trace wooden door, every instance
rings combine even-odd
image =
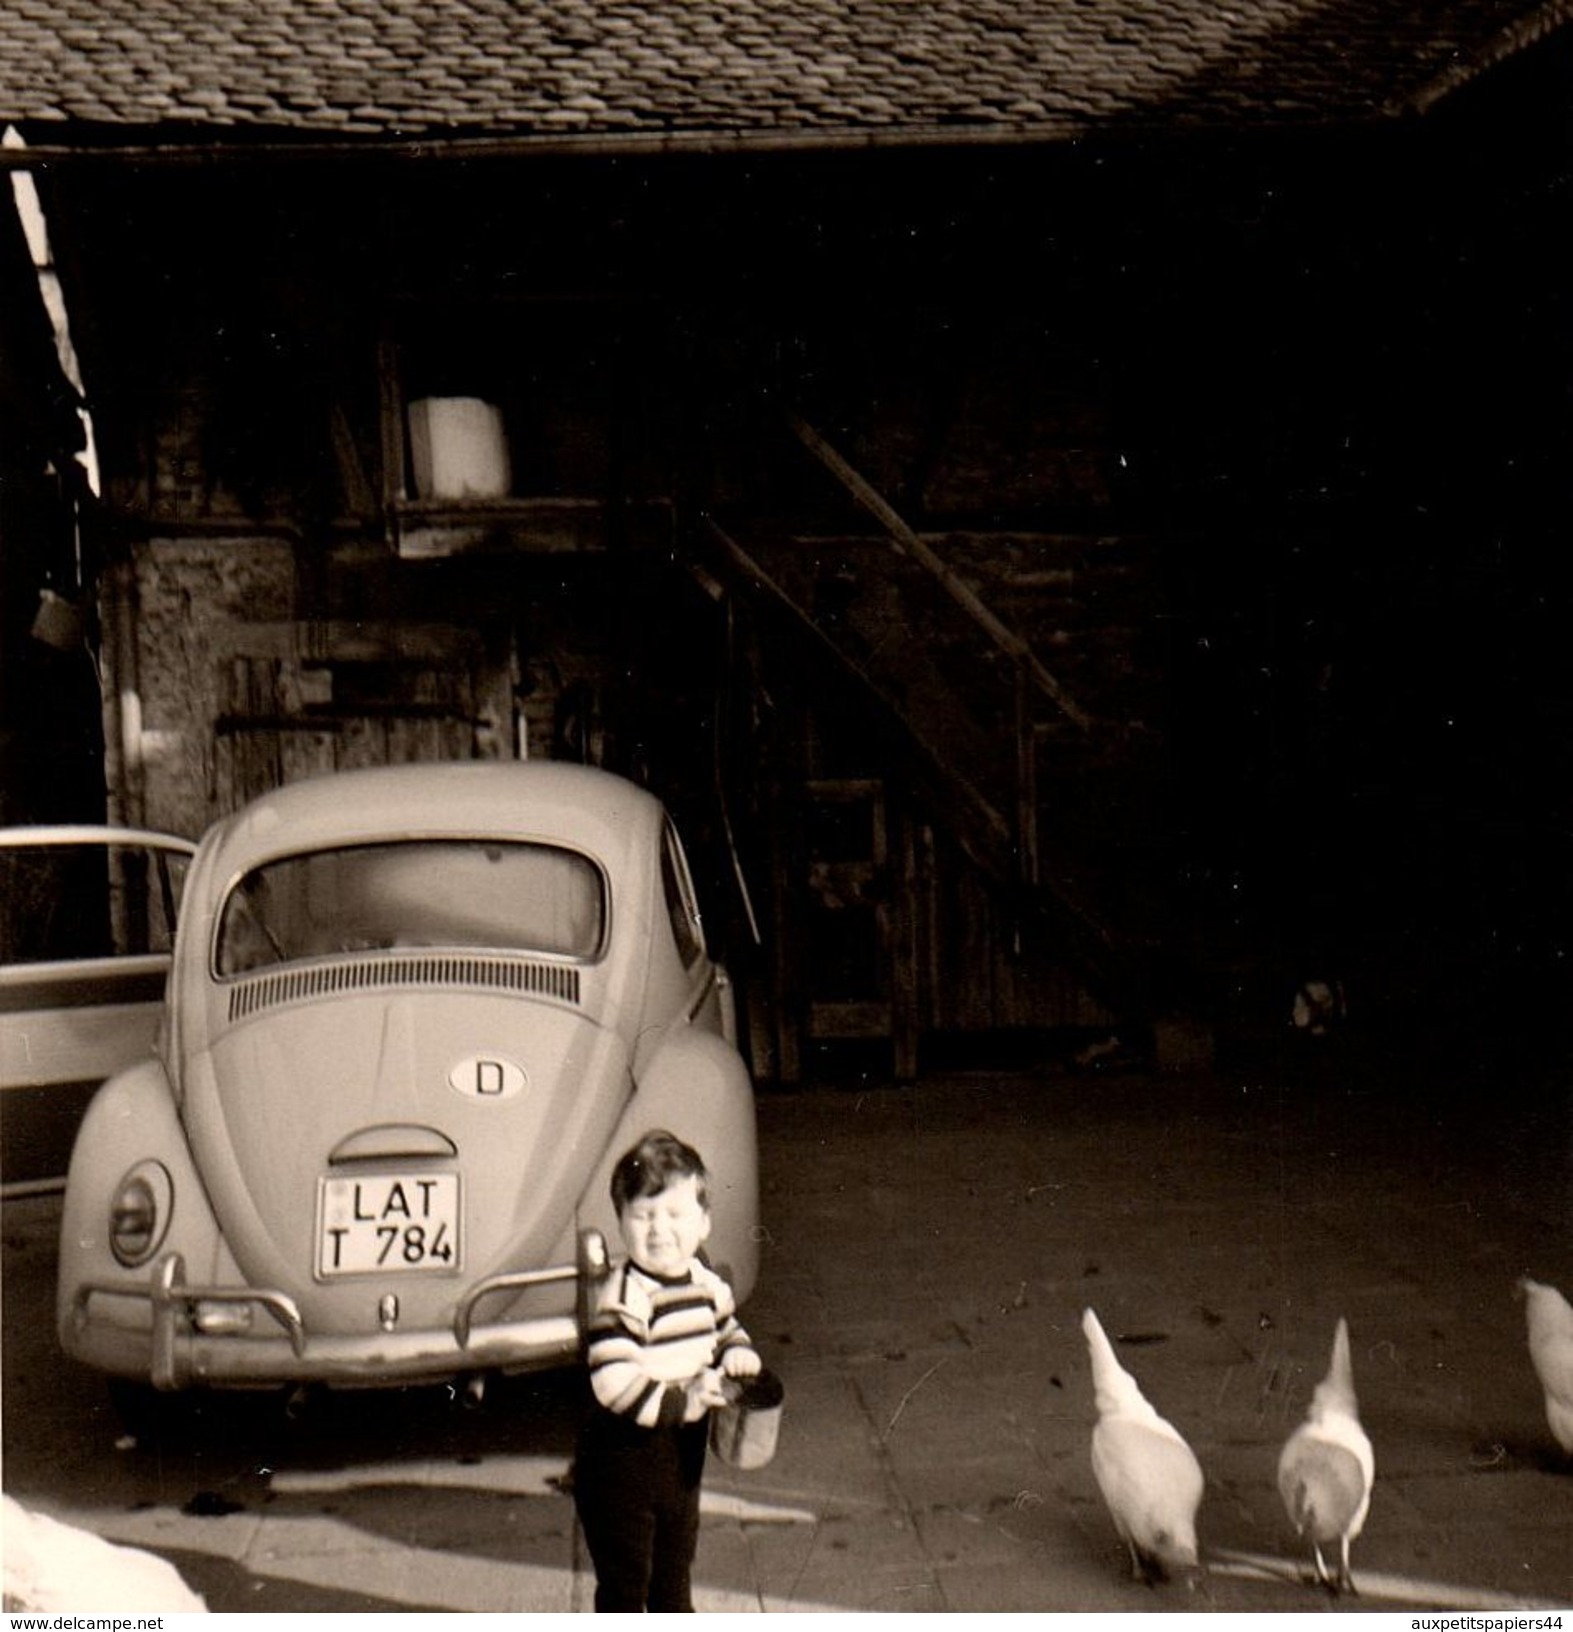
[[[510,756],[513,741],[512,692],[506,655],[495,656],[476,632],[442,625],[305,622],[233,624],[222,632],[211,806],[217,816],[276,787],[322,773],[361,766]]]

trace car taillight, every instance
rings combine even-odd
[[[120,1182],[110,1206],[109,1242],[116,1261],[127,1267],[137,1267],[147,1262],[159,1247],[167,1230],[172,1209],[172,1182],[166,1169],[157,1161],[146,1161],[131,1169]]]

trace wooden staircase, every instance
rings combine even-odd
[[[1161,852],[1154,855],[1154,800],[1162,796],[1162,743],[1154,722],[1161,696],[1141,648],[1153,621],[1140,543],[1126,539],[957,529],[918,533],[811,425],[789,422],[801,447],[852,504],[843,529],[835,517],[706,516],[695,542],[705,569],[723,590],[738,596],[800,667],[857,699],[881,741],[864,766],[801,766],[806,806],[873,800],[882,815],[866,861],[891,883],[878,908],[892,953],[878,998],[809,1000],[801,1015],[807,1036],[864,1035],[883,1029],[895,1042],[898,1061],[911,1061],[922,1002],[902,955],[917,908],[903,893],[913,863],[903,865],[880,766],[892,767],[1011,906],[1014,930],[1061,946],[1098,1002],[1125,1024],[1149,1024],[1165,999],[1160,965],[1165,935]],[[808,844],[801,859],[811,877],[816,861]]]

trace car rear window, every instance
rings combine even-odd
[[[605,923],[605,892],[601,870],[584,855],[557,846],[491,841],[416,841],[412,840],[303,854],[274,861],[248,872],[230,892],[220,916],[216,962],[218,976],[234,976],[261,967],[338,954],[393,947],[446,947],[525,951],[587,959],[600,953]]]

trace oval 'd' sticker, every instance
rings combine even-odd
[[[455,1092],[484,1101],[508,1099],[518,1094],[527,1086],[527,1076],[523,1069],[511,1061],[494,1056],[481,1054],[467,1057],[455,1063],[448,1073],[448,1084]]]

